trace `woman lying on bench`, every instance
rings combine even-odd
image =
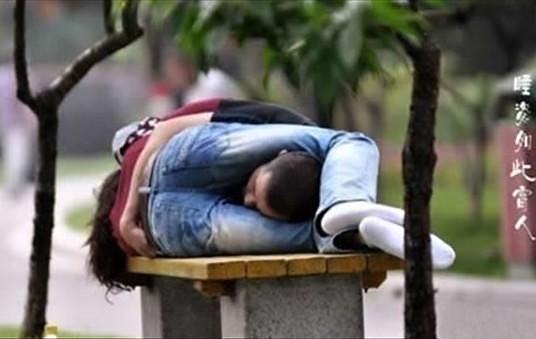
[[[249,102],[226,100],[210,100],[184,106],[164,121],[150,120],[119,130],[114,140],[114,152],[122,167],[106,179],[101,190],[89,240],[91,269],[98,279],[109,288],[126,288],[120,281],[120,275],[125,269],[127,255],[178,257],[235,254],[310,252],[332,253],[353,251],[364,246],[374,247],[401,258],[404,253],[403,210],[375,203],[379,156],[375,143],[362,133],[338,131],[314,127],[309,121],[290,111],[278,106]],[[432,262],[435,269],[451,266],[455,256],[453,249],[435,235],[431,235]]]

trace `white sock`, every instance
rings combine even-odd
[[[368,246],[378,248],[386,252],[399,258],[404,259],[404,228],[395,224],[377,217],[366,217],[360,222],[359,229],[360,235],[363,240]],[[432,264],[433,268],[442,269],[451,266],[454,261],[456,255],[452,247],[435,235],[431,234],[431,248]]]
[[[399,225],[403,225],[404,217],[404,210],[402,209],[366,201],[351,201],[337,204],[330,208],[324,215],[321,220],[321,226],[324,231],[331,235],[338,233],[341,230],[353,225],[358,225],[362,219],[368,216],[375,216]]]

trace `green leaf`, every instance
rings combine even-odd
[[[262,40],[265,44],[262,56],[264,67],[262,77],[263,85],[267,87],[271,73],[280,69],[293,87],[306,86],[314,91],[319,103],[329,111],[343,95],[341,88],[348,87],[356,89],[362,78],[368,75],[384,78],[389,77],[385,66],[401,61],[406,62],[405,54],[401,52],[397,37],[401,35],[417,43],[419,39],[420,29],[425,26],[424,17],[387,0],[374,0],[366,2],[359,2],[352,0],[305,0],[301,1],[257,0],[223,0],[212,2],[209,8],[203,9],[199,1],[180,1],[177,10],[166,10],[164,4],[152,7],[164,12],[171,11],[168,17],[172,24],[173,32],[184,51],[191,55],[202,69],[208,69],[215,59],[216,54],[215,47],[222,36],[230,34],[240,43],[253,40]],[[167,0],[157,0],[153,3],[175,3]]]
[[[295,88],[299,89],[301,86],[300,79],[300,75],[298,69],[294,63],[292,59],[286,59],[282,61],[282,66],[283,72],[285,75],[290,84]]]
[[[153,14],[154,12],[154,18],[157,24],[161,24],[172,14],[174,10],[178,7],[179,3],[175,1],[150,0],[149,5],[151,8]],[[118,0],[123,1],[125,0]]]
[[[370,25],[380,27],[385,26],[396,32],[403,34],[415,34],[418,27],[424,24],[424,21],[420,15],[413,12],[408,9],[394,5],[391,1],[383,0],[376,0],[370,2],[367,15],[369,15],[371,20]]]
[[[270,79],[270,75],[274,68],[278,65],[279,59],[276,52],[269,47],[265,47],[263,50],[263,59],[264,69],[262,79],[262,84],[264,88],[268,88],[269,81]]]
[[[446,6],[446,4],[445,0],[422,0],[425,7],[435,8],[444,7]]]

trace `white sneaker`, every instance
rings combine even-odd
[[[357,225],[364,218],[368,216],[375,216],[399,225],[403,225],[404,219],[404,210],[402,209],[382,204],[365,201],[350,201],[337,204],[330,208],[321,219],[321,227],[324,232],[332,235],[337,233],[351,225]]]
[[[398,225],[382,219],[373,216],[363,218],[359,226],[360,235],[367,245],[378,248],[390,254],[399,258],[404,259],[404,228]],[[445,269],[452,265],[456,257],[455,252],[452,247],[435,235],[431,234],[431,246],[432,266],[436,269]]]

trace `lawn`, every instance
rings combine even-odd
[[[76,157],[72,156],[63,156],[58,159],[58,177],[85,175],[91,175],[111,171],[118,166],[110,154],[99,154],[101,155],[79,156]]]
[[[455,163],[449,163],[436,168],[432,201],[432,232],[439,236],[452,245],[457,253],[457,257],[455,263],[449,270],[456,272],[479,275],[502,277],[506,277],[506,268],[501,256],[500,231],[500,203],[497,180],[495,170],[489,171],[489,176],[484,195],[484,208],[482,224],[474,224],[469,215],[468,198],[463,188],[461,177],[461,168]],[[386,167],[381,174],[379,198],[382,202],[402,207],[403,201],[403,193],[401,171]],[[488,159],[489,168],[496,168],[496,160]]]
[[[108,335],[103,335],[85,334],[69,332],[65,331],[65,332],[60,329],[58,334],[58,338],[114,338]],[[0,326],[0,338],[19,338],[19,328],[12,326]]]
[[[66,224],[71,228],[76,231],[85,233],[89,232],[89,224],[94,208],[94,202],[88,202],[72,207],[68,212],[66,218]]]

